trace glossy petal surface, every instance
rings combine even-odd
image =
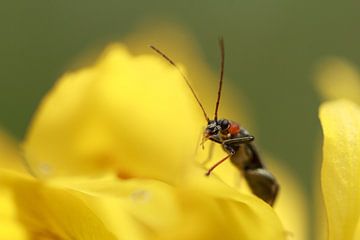
[[[360,212],[360,180],[359,176],[360,168],[360,109],[358,105],[346,100],[337,100],[339,101],[327,102],[322,105],[320,109],[320,117],[324,135],[323,154],[322,173],[321,177],[322,183],[322,187],[328,218],[328,239],[332,240],[339,239],[359,239],[354,235],[358,235],[358,228]]]

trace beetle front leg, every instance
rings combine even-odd
[[[231,145],[235,144],[237,145],[247,143],[254,141],[254,136],[248,135],[244,136],[243,136],[236,138],[228,139],[223,141],[222,144],[225,145]]]
[[[209,176],[212,171],[218,166],[230,157],[233,155],[231,154],[228,155],[219,161],[210,168],[205,175],[208,176]]]
[[[219,161],[210,168],[206,174],[206,176],[209,176],[212,171],[218,166],[226,160],[232,156],[236,153],[236,150],[233,145],[238,145],[246,143],[248,143],[254,140],[254,137],[250,135],[240,137],[226,140],[222,141],[217,137],[213,137],[210,139],[216,142],[221,143],[224,149],[228,154],[227,156]]]
[[[233,155],[237,152],[236,151],[233,146],[229,144],[224,141],[222,144],[224,150],[231,155]]]
[[[238,149],[238,146],[242,144],[248,143],[254,140],[254,137],[250,135],[247,136],[230,139],[224,140],[222,143],[222,145],[225,151],[230,154],[233,155],[236,153],[236,149]]]

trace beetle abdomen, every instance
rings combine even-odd
[[[279,185],[277,181],[273,175],[268,171],[262,163],[256,150],[253,144],[249,143],[238,146],[238,149],[236,149],[236,154],[231,157],[231,161],[243,174],[253,194],[260,198],[266,202],[270,205],[273,206],[279,190]]]

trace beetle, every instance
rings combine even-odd
[[[221,61],[219,85],[215,110],[214,118],[210,119],[206,113],[203,106],[189,82],[187,77],[175,63],[175,62],[157,48],[151,45],[150,47],[177,69],[188,86],[199,105],[207,122],[207,125],[203,133],[202,146],[208,140],[212,141],[221,145],[223,149],[227,154],[225,157],[216,163],[204,175],[209,176],[213,170],[229,158],[233,164],[243,175],[253,194],[260,198],[264,201],[273,206],[279,191],[279,185],[275,177],[266,168],[262,161],[254,144],[254,137],[244,128],[234,121],[226,119],[218,119],[218,112],[223,82],[225,57],[224,42],[222,38],[219,40],[219,44],[221,55]]]

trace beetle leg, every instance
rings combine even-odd
[[[212,171],[218,166],[230,157],[236,153],[236,151],[232,145],[235,144],[249,143],[250,142],[254,140],[254,137],[250,135],[247,135],[245,136],[232,139],[225,140],[221,142],[220,139],[214,137],[210,139],[221,144],[222,144],[225,150],[228,154],[227,156],[219,161],[210,168],[206,174],[206,176],[209,176]]]
[[[226,160],[231,156],[233,155],[231,154],[228,155],[219,161],[210,168],[205,175],[208,176],[209,176],[212,171],[218,166]]]
[[[222,143],[222,145],[225,151],[231,155],[233,155],[237,152],[236,151],[233,146],[229,144],[225,141]]]
[[[227,145],[236,144],[240,144],[252,142],[255,138],[252,136],[250,135],[246,135],[248,136],[244,136],[236,138],[229,139],[225,140],[222,142],[224,146],[225,144]]]
[[[228,155],[216,163],[207,171],[206,176],[209,176],[212,171],[218,166],[230,157],[234,155],[236,152],[234,148],[230,145],[226,144],[225,140],[223,143],[222,141],[222,144],[225,150],[228,154]]]

